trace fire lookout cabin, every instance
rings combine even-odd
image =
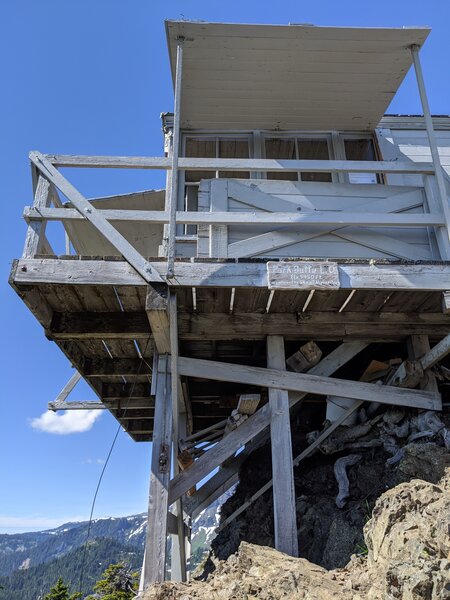
[[[418,53],[429,33],[429,28],[342,28],[295,25],[279,26],[167,21],[166,30],[174,88],[174,112],[163,114],[164,155],[159,157],[54,155],[33,151],[30,155],[35,200],[23,211],[28,227],[23,256],[13,262],[10,283],[77,371],[50,408],[54,410],[108,409],[135,442],[153,441],[147,541],[141,587],[166,578],[167,536],[171,534],[171,577],[186,579],[189,560],[190,520],[238,481],[241,463],[266,439],[271,439],[273,478],[237,512],[244,511],[259,494],[273,492],[275,547],[291,555],[298,554],[293,471],[334,429],[348,420],[362,404],[381,403],[441,411],[441,391],[431,367],[450,351],[450,137],[450,117],[431,117]],[[166,171],[166,189],[88,199],[69,182],[66,168],[160,169]],[[414,71],[424,116],[384,116],[409,68]],[[380,348],[388,356],[399,356],[402,362],[389,384],[360,381],[361,373]],[[301,425],[304,413],[326,423],[318,439],[296,456],[292,452],[291,429]],[[81,376],[99,396],[96,402],[69,402],[66,397]],[[45,226],[58,221],[66,254],[54,253]]]

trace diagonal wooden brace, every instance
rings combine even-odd
[[[70,200],[73,205],[118,251],[124,258],[143,278],[146,282],[153,281],[164,281],[161,276],[151,265],[118,231],[62,174],[58,171],[46,157],[37,151],[32,151],[29,156],[31,161],[45,176],[52,183]]]

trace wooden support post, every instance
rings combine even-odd
[[[186,436],[186,418],[181,419],[180,406],[179,391],[181,387],[177,370],[178,352],[177,298],[175,293],[170,293],[168,299],[170,343],[171,387],[173,418],[173,434],[172,438],[173,458],[173,472],[176,476],[179,472],[179,467],[177,459],[178,453],[178,444],[180,436],[181,426],[183,425],[182,435]],[[171,566],[171,579],[175,581],[187,581],[185,529],[182,501],[181,497],[176,500],[175,512],[177,525],[177,534],[172,541]]]
[[[167,526],[168,512],[168,492],[170,476],[172,425],[171,376],[168,372],[168,357],[164,355],[159,357],[158,362],[156,388],[154,426],[152,449],[151,471],[146,542],[146,549],[144,567],[144,589],[153,583],[161,582],[165,579]]]
[[[450,314],[450,291],[446,290],[447,291],[442,292],[442,305],[443,313],[447,315]]]
[[[419,360],[430,351],[430,347],[429,340],[427,335],[419,335],[411,335],[408,341],[408,352],[410,360]],[[432,372],[429,371],[424,373],[424,375],[420,383],[420,388],[430,391],[438,393],[438,388],[436,378]]]
[[[177,55],[175,84],[174,107],[173,143],[172,147],[169,210],[168,243],[167,248],[167,277],[171,279],[174,275],[174,264],[176,248],[176,215],[178,199],[178,184],[179,180],[178,173],[178,164],[180,145],[181,93],[184,37],[177,37]]]
[[[411,45],[411,51],[416,77],[420,98],[424,115],[424,119],[435,173],[435,175],[440,197],[442,213],[444,215],[447,233],[447,244],[450,243],[450,209],[442,165],[440,160],[436,138],[435,134],[425,86],[419,55],[419,45]]]
[[[200,481],[218,466],[222,464],[239,449],[246,444],[270,425],[271,417],[269,405],[265,405],[248,418],[240,427],[233,431],[202,456],[187,470],[177,476],[170,482],[169,499],[171,503],[185,493],[194,485]],[[342,344],[311,369],[311,373],[318,375],[329,376],[359,353],[367,344],[359,341]],[[298,402],[307,394],[304,393],[290,395],[290,408]]]
[[[296,519],[296,507],[293,470],[293,463],[288,391],[270,387],[269,392],[269,401],[271,412],[271,422],[270,426],[271,436],[273,483],[273,496],[275,539],[275,545],[276,549],[291,556],[298,556],[298,545]],[[281,370],[285,369],[285,359],[284,340],[282,336],[267,336],[267,364],[269,368]]]
[[[45,223],[42,219],[38,221],[29,221],[28,228],[24,248],[22,254],[23,258],[34,258],[36,254],[38,254],[44,242],[45,232]],[[50,184],[48,180],[41,175],[39,175],[37,182],[34,198],[34,202],[33,207],[37,209],[45,208],[50,205]]]
[[[153,335],[156,348],[159,354],[170,353],[170,342],[168,308],[168,289],[166,284],[154,284],[147,287],[146,308],[147,315]]]
[[[322,442],[338,427],[351,417],[352,414],[361,407],[364,402],[359,401],[340,415],[338,419],[319,435],[315,441],[298,455],[293,462],[294,466],[298,466],[300,462],[315,452]],[[273,484],[273,479],[271,479],[248,499],[245,503],[238,508],[221,523],[218,531],[222,530],[261,496],[271,488]]]

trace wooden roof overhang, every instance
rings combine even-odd
[[[422,46],[431,30],[427,27],[393,28],[318,27],[307,25],[257,25],[175,21],[168,20],[166,28],[172,75],[175,83],[177,38],[184,38],[181,103],[181,127],[189,129],[350,130],[370,130],[376,127],[402,82],[412,63],[410,49],[412,45]]]

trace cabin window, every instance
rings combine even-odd
[[[250,157],[250,145],[248,136],[210,136],[197,135],[184,137],[184,156],[192,158],[241,158],[245,159]],[[198,211],[198,187],[202,179],[223,178],[249,179],[250,172],[221,171],[206,171],[186,171],[184,175],[184,187],[183,202],[184,210],[191,211]],[[183,234],[191,235],[196,234],[197,229],[196,225],[185,225]]]
[[[282,137],[271,137],[265,139],[265,158],[270,159],[328,160],[330,160],[330,141],[328,138],[310,137],[294,137],[290,138]],[[296,172],[267,172],[267,179],[298,181],[332,182],[332,178],[331,173]]]
[[[344,147],[346,160],[357,161],[374,161],[378,160],[374,144],[372,138],[368,137],[346,137],[344,140]],[[350,183],[376,184],[381,182],[379,175],[372,173],[348,173],[348,179]]]

